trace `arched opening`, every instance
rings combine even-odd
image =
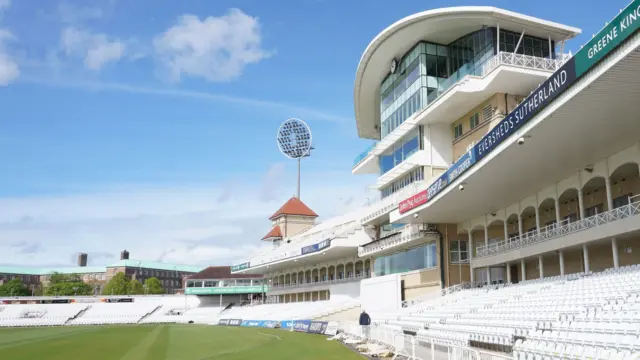
[[[586,218],[599,214],[608,210],[605,180],[603,177],[594,177],[584,184],[583,189],[582,187],[584,209]]]
[[[618,208],[640,199],[634,199],[633,197],[637,195],[640,191],[640,182],[639,169],[637,163],[627,163],[617,168],[611,175],[611,190],[613,202],[613,209]]]
[[[311,270],[306,270],[305,273],[305,283],[307,283],[307,284],[312,282],[312,275]]]
[[[335,266],[331,265],[328,269],[328,279],[330,280],[334,280],[335,278]]]
[[[315,283],[319,281],[319,273],[318,269],[313,269],[312,272],[312,277],[311,281]]]
[[[534,206],[529,206],[522,211],[521,214],[523,229],[523,235],[528,235],[535,234],[537,229],[536,216],[536,212]]]
[[[556,226],[557,222],[555,207],[555,199],[551,198],[547,198],[540,203],[538,207],[538,213],[540,217],[540,226],[543,228],[552,228]]]
[[[579,208],[578,189],[571,188],[564,191],[559,197],[558,201],[560,210],[560,214],[563,224],[572,223],[580,219],[579,212]]]
[[[341,264],[337,266],[337,273],[336,278],[339,280],[344,278],[345,270],[345,266],[342,264]]]
[[[371,275],[371,263],[370,259],[366,259],[364,263],[364,269],[366,277],[370,277]]]
[[[327,281],[328,277],[327,276],[327,269],[326,267],[322,267],[319,272],[320,272],[320,281]]]
[[[361,260],[357,260],[355,264],[355,276],[357,277],[361,276],[363,268],[363,263]]]
[[[350,278],[354,276],[353,272],[354,270],[354,266],[353,262],[350,262],[345,265],[345,276],[346,278]]]
[[[487,228],[489,235],[489,245],[497,243],[504,240],[505,236],[504,227],[504,221],[498,219],[490,222]]]
[[[515,241],[515,240],[519,239],[520,232],[518,220],[518,214],[513,213],[508,216],[506,221],[507,225],[508,241],[511,242]]]
[[[291,278],[290,274],[286,274],[285,277],[285,285],[291,285]]]
[[[305,283],[304,282],[304,272],[300,271],[297,276],[298,277],[297,282],[299,284]]]

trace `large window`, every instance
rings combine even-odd
[[[424,180],[424,167],[418,167],[402,177],[392,182],[392,183],[381,189],[381,198],[384,198],[390,195],[417,181]]]
[[[469,263],[468,252],[468,241],[462,240],[454,240],[456,241],[451,241],[450,246],[450,263]]]
[[[419,246],[390,255],[377,258],[374,263],[374,273],[376,276],[380,276],[423,269],[433,268],[437,266],[437,248],[435,242],[431,242]]]
[[[500,51],[509,52],[514,52],[518,46],[517,52],[515,53],[544,58],[550,58],[550,53],[549,40],[530,36],[525,34],[522,38],[519,45],[518,44],[521,35],[522,34],[504,30],[500,30]],[[554,44],[555,43],[551,42],[553,48]]]
[[[420,133],[419,128],[415,128],[400,141],[397,142],[384,153],[379,158],[380,171],[381,175],[387,172],[405,160],[420,149]]]

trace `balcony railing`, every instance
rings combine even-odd
[[[415,194],[427,188],[427,181],[417,181],[408,185],[396,192],[375,202],[365,209],[367,215],[361,219],[361,223],[364,223],[387,213],[397,207],[399,202],[406,199]]]
[[[362,257],[389,248],[395,247],[408,242],[419,239],[425,236],[429,233],[424,227],[423,225],[409,224],[398,232],[376,241],[363,246],[358,249],[358,255]]]
[[[502,241],[486,246],[480,246],[476,248],[477,251],[476,258],[491,256],[550,240],[555,239],[571,234],[583,231],[640,214],[640,197],[638,195],[630,198],[629,204],[580,220],[572,222],[564,221],[560,224],[553,224],[542,228],[539,232],[534,230],[521,236],[512,237],[506,241]]]
[[[327,280],[315,282],[309,282],[293,284],[283,285],[277,285],[269,287],[269,292],[275,291],[296,289],[309,287],[316,286],[338,284],[359,281],[365,279],[370,278],[369,274],[364,273],[359,275],[347,277],[340,279]]]
[[[441,85],[438,91],[432,92],[428,99],[428,105],[424,108],[417,111],[422,111],[433,104],[435,100],[446,93],[458,83],[464,81],[468,76],[483,77],[490,73],[501,65],[513,66],[544,71],[555,71],[561,67],[567,60],[571,58],[571,54],[558,54],[557,59],[550,59],[508,52],[500,52],[491,58],[482,66],[474,69],[469,66],[464,66],[459,70],[454,73],[445,81]],[[354,168],[361,162],[368,157],[377,144],[377,143],[358,155],[354,160],[353,166]]]

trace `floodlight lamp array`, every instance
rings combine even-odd
[[[306,123],[298,119],[289,119],[282,124],[278,132],[277,140],[280,150],[286,156],[294,159],[298,159],[309,155],[311,148],[311,139],[312,139],[310,130]]]

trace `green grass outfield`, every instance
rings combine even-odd
[[[350,350],[337,341],[326,341],[326,336],[313,334],[299,333],[275,329],[207,326],[201,325],[131,325],[125,326],[50,327],[34,328],[0,328],[0,360],[7,360],[204,360],[213,359],[236,360],[285,360],[289,359],[296,360],[363,360],[362,356]]]

